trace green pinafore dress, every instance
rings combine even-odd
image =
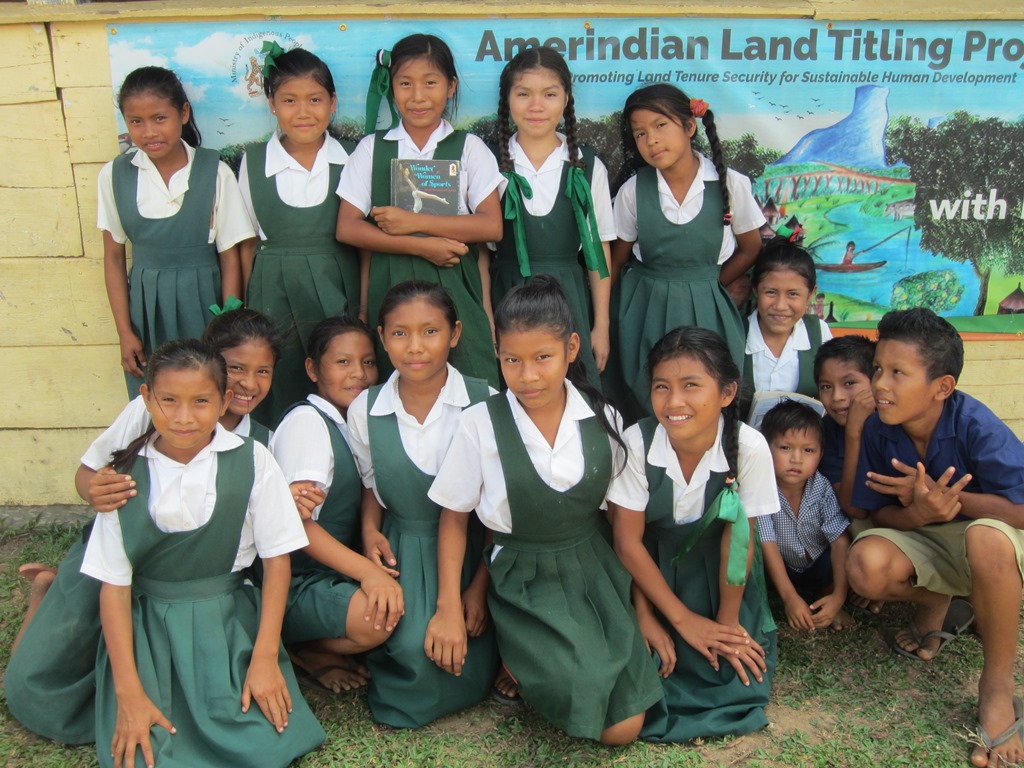
[[[377,490],[386,507],[381,528],[396,557],[406,610],[388,641],[367,655],[367,666],[371,674],[368,701],[374,721],[401,728],[417,728],[440,717],[476,704],[488,696],[498,666],[493,630],[489,627],[479,638],[469,638],[466,662],[459,678],[437,667],[423,652],[427,626],[434,613],[438,594],[438,525],[441,508],[427,497],[434,477],[421,471],[406,454],[395,415],[368,416],[368,433]],[[483,547],[482,527],[471,525],[462,575],[462,589],[466,588],[479,566]],[[485,400],[489,393],[485,381],[465,378],[471,404]],[[372,409],[383,385],[378,385],[369,391],[368,410]]]
[[[769,723],[763,709],[768,704],[777,658],[776,626],[767,605],[760,545],[755,534],[750,541],[756,548],[740,607],[739,622],[765,650],[767,669],[760,684],[751,674],[749,687],[744,685],[730,664],[722,662],[717,673],[707,661],[672,629],[677,659],[673,674],[662,680],[665,697],[648,711],[641,737],[648,741],[682,743],[693,739],[745,734],[763,728]],[[645,543],[670,588],[689,610],[709,618],[716,617],[720,599],[720,543],[726,522],[710,515],[715,500],[725,487],[725,473],[712,472],[705,490],[705,515],[697,521],[680,525],[674,521],[673,483],[663,468],[646,464],[646,472],[650,496],[646,512]],[[646,457],[658,424],[653,418],[640,420]],[[693,544],[675,565],[673,560],[684,545]]]
[[[352,595],[359,589],[359,584],[299,551],[291,555],[292,577],[281,636],[287,644],[326,638],[345,638],[347,616]],[[354,458],[337,424],[324,412],[307,402],[294,406],[309,405],[320,415],[328,429],[334,461],[334,471],[330,489],[316,521],[323,529],[346,547],[357,549],[361,523],[360,510],[362,483]]]
[[[591,328],[593,321],[587,272],[580,262],[581,240],[572,205],[566,194],[566,188],[570,165],[564,162],[558,194],[552,210],[544,216],[533,216],[522,206],[519,210],[523,220],[528,246],[530,269],[533,275],[546,274],[555,277],[563,287],[571,308],[576,330],[580,337],[580,356],[586,368],[588,380],[597,387],[600,382],[600,375],[593,356],[591,337]],[[504,296],[515,286],[526,282],[529,278],[523,275],[517,256],[514,223],[505,218],[503,238],[497,245],[496,258],[492,266],[492,305],[496,307]],[[591,182],[594,164],[594,152],[588,147],[583,147],[583,158],[586,164],[586,181]]]
[[[798,351],[799,377],[796,392],[809,397],[818,397],[818,388],[814,378],[814,359],[822,343],[821,319],[814,315],[805,315],[803,318],[810,345],[809,349]],[[745,353],[743,360],[740,396],[740,411],[743,418],[748,414],[755,390],[752,355]]]
[[[4,690],[8,708],[14,717],[26,728],[56,742],[68,744],[90,743],[95,740],[95,653],[101,634],[99,607],[100,582],[81,573],[81,567],[92,524],[90,520],[59,565],[56,576],[17,648],[12,654],[4,675]],[[250,436],[265,446],[269,439],[269,429],[250,418]]]
[[[579,421],[585,460],[584,476],[577,485],[563,492],[551,488],[538,475],[522,441],[506,396],[500,395],[486,401],[498,443],[499,455],[507,489],[512,521],[512,534],[494,532],[494,543],[502,548],[490,564],[491,584],[488,599],[502,661],[518,682],[522,698],[547,720],[572,736],[598,739],[604,729],[645,711],[662,697],[661,686],[639,630],[630,597],[631,579],[607,541],[607,525],[599,506],[604,499],[612,473],[613,458],[608,438],[595,417]]]
[[[137,462],[130,475],[136,479],[138,494],[118,511],[126,552],[133,566],[132,615],[135,662],[145,693],[176,728],[174,736],[158,726],[150,730],[156,766],[163,768],[213,766],[283,766],[320,745],[326,736],[302,697],[282,645],[278,659],[293,702],[288,727],[279,735],[254,702],[247,713],[241,711],[241,695],[259,625],[260,598],[258,589],[243,583],[244,573],[232,571],[254,478],[252,441],[247,440],[241,447],[217,455],[216,503],[211,519],[196,530],[168,533],[159,530],[147,510],[150,481],[146,459]],[[96,736],[100,766],[113,765],[109,749],[117,717],[117,700],[106,645],[101,641],[97,660]],[[136,750],[136,765],[143,765],[141,750]]]
[[[359,263],[354,249],[335,240],[339,201],[335,194],[342,169],[342,165],[330,164],[327,197],[318,206],[296,207],[284,203],[278,194],[276,179],[265,176],[266,142],[248,149],[245,157],[254,212],[266,239],[258,245],[247,291],[247,306],[264,314],[286,333],[271,390],[257,411],[271,427],[276,427],[286,410],[314,390],[305,372],[306,344],[313,327],[326,317],[357,313],[359,301]]]
[[[744,323],[738,309],[720,281],[719,255],[723,236],[723,211],[719,186],[723,181],[705,181],[702,207],[696,218],[685,224],[677,225],[668,221],[661,212],[656,171],[653,167],[644,167],[637,172],[636,193],[638,240],[643,261],[632,259],[615,287],[612,311],[612,355],[618,357],[618,370],[623,380],[607,387],[618,399],[612,399],[630,422],[650,413],[650,383],[645,368],[649,351],[667,332],[679,327],[694,326],[714,331],[724,338],[738,366],[742,366],[745,343]]]
[[[385,294],[390,287],[405,280],[420,279],[443,286],[453,299],[463,330],[457,347],[451,351],[450,363],[464,375],[486,380],[493,387],[498,387],[498,370],[489,321],[484,309],[483,292],[475,246],[468,243],[469,251],[455,267],[440,268],[424,258],[402,254],[373,253],[370,265],[368,296],[368,319],[371,326],[379,324],[379,311]],[[375,140],[372,163],[372,206],[391,206],[391,160],[397,158],[398,142],[385,139],[386,131],[377,131]],[[456,131],[438,142],[433,155],[434,160],[461,161],[466,135],[464,131]],[[379,339],[377,345],[377,360],[381,380],[387,379],[393,369]]]
[[[132,264],[129,274],[129,310],[132,327],[148,356],[163,343],[183,338],[200,338],[212,315],[209,307],[222,302],[220,266],[216,245],[208,242],[215,200],[219,154],[212,149],[196,148],[191,166],[188,192],[184,195],[180,212],[167,218],[153,219],[142,217],[137,208],[138,168],[132,164],[130,155],[121,155],[113,161],[112,185],[115,203],[122,227],[132,244]],[[125,376],[130,400],[138,394],[142,380],[126,372]]]
[[[95,696],[96,674],[95,651],[99,643],[101,632],[99,609],[100,582],[79,572],[92,525],[91,521],[59,565],[56,577],[11,657],[4,675],[4,689],[7,705],[13,717],[30,730],[54,741],[67,744],[81,744],[95,741]]]

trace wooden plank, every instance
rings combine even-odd
[[[2,350],[4,364],[0,368],[0,391],[5,392],[0,402],[0,429],[34,429],[108,426],[128,400],[119,359],[119,351],[116,345],[98,346],[30,347],[8,347]]]
[[[115,104],[110,87],[62,88],[61,96],[66,124],[66,135],[72,163],[91,163],[108,161],[118,154],[118,131],[115,116]]]
[[[978,385],[997,386],[1019,386],[1024,383],[1024,360],[1016,359],[996,359],[992,360],[968,360],[959,381],[960,386]]]
[[[1011,420],[1020,419],[1024,409],[1024,396],[1019,385],[1004,386],[1000,385],[968,385],[960,388],[965,392],[981,401],[1003,420]]]
[[[57,97],[49,45],[44,24],[36,23],[0,27],[0,50],[4,51],[3,75],[0,79],[0,104],[18,104],[41,101],[52,101]]]
[[[116,20],[101,17],[101,21],[71,22],[57,22],[50,25],[54,75],[57,86],[61,88],[102,86],[111,87],[111,77],[107,46],[106,22]],[[87,16],[94,20],[105,9],[97,9]]]
[[[9,260],[4,264],[0,305],[0,334],[4,347],[91,345],[117,345],[117,336],[105,291],[102,261],[77,258],[58,259],[23,259]],[[60,369],[51,367],[46,370],[55,372]]]
[[[1024,361],[1024,339],[1013,336],[1001,341],[965,342],[965,358],[968,364],[979,361],[994,360],[1013,360]]]
[[[0,187],[0,230],[3,234],[3,247],[0,251],[0,259],[6,258],[52,256],[81,256],[83,252],[76,195],[73,186],[58,188],[45,188],[23,189]]]
[[[73,182],[68,151],[68,144],[60,101],[52,101],[0,106],[0,156],[5,160],[0,166],[0,186],[29,188],[70,186]]]
[[[90,444],[101,432],[101,428],[36,430],[0,430],[0,455],[17,457],[18,471],[8,471],[0,488],[0,504],[44,505],[82,503],[74,488],[74,474],[80,462],[80,458]]]
[[[75,164],[73,168],[81,229],[81,234],[84,250],[84,256],[89,259],[103,259],[103,233],[96,227],[98,199],[97,184],[98,174],[104,163],[92,163],[90,164]]]

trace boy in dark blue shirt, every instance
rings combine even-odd
[[[913,602],[918,607],[909,627],[896,635],[894,649],[923,660],[933,659],[949,636],[941,630],[952,595],[971,595],[983,647],[984,663],[979,685],[979,731],[982,743],[974,748],[972,763],[999,768],[1024,761],[1024,705],[1014,694],[1014,664],[1024,562],[1024,444],[984,405],[955,388],[963,365],[963,344],[954,327],[927,309],[888,312],[879,323],[872,388],[878,411],[865,422],[852,504],[870,515],[876,527],[862,533],[851,548],[848,565],[851,586],[870,599]]]

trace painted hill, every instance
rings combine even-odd
[[[829,163],[850,167],[869,168],[886,168],[884,140],[888,119],[887,99],[889,88],[871,85],[857,87],[853,108],[850,114],[831,126],[813,130],[801,138],[790,151],[777,161],[774,165],[787,165],[812,162]]]

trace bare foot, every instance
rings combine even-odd
[[[301,683],[336,693],[353,690],[365,686],[371,677],[367,668],[352,657],[338,654],[301,652],[293,650],[290,654],[293,664],[301,674],[299,676]]]
[[[948,607],[948,602],[940,602],[935,605],[918,604],[917,610],[908,627],[897,632],[894,639],[895,646],[906,654],[915,655],[922,660],[929,661],[937,655],[943,643],[942,639],[936,636],[926,637],[930,633],[941,630]]]
[[[845,610],[841,609],[840,610],[833,619],[830,625],[831,629],[836,631],[840,631],[850,626],[854,623],[852,618]]]
[[[979,702],[979,716],[980,732],[972,750],[971,763],[979,768],[1008,768],[1019,765],[1024,761],[1024,744],[1021,737],[1022,724],[1021,719],[1023,705],[1020,699],[1004,693],[998,695],[993,691],[992,695],[984,695]],[[988,737],[987,745],[983,738]]]
[[[22,564],[18,570],[21,576],[30,582],[34,582],[39,575],[43,573],[49,573],[51,576],[50,581],[52,581],[52,576],[56,576],[57,569],[42,563],[36,562]]]
[[[885,603],[884,601],[874,600],[870,600],[858,594],[850,589],[848,601],[851,605],[876,615],[880,613],[881,609]]]

